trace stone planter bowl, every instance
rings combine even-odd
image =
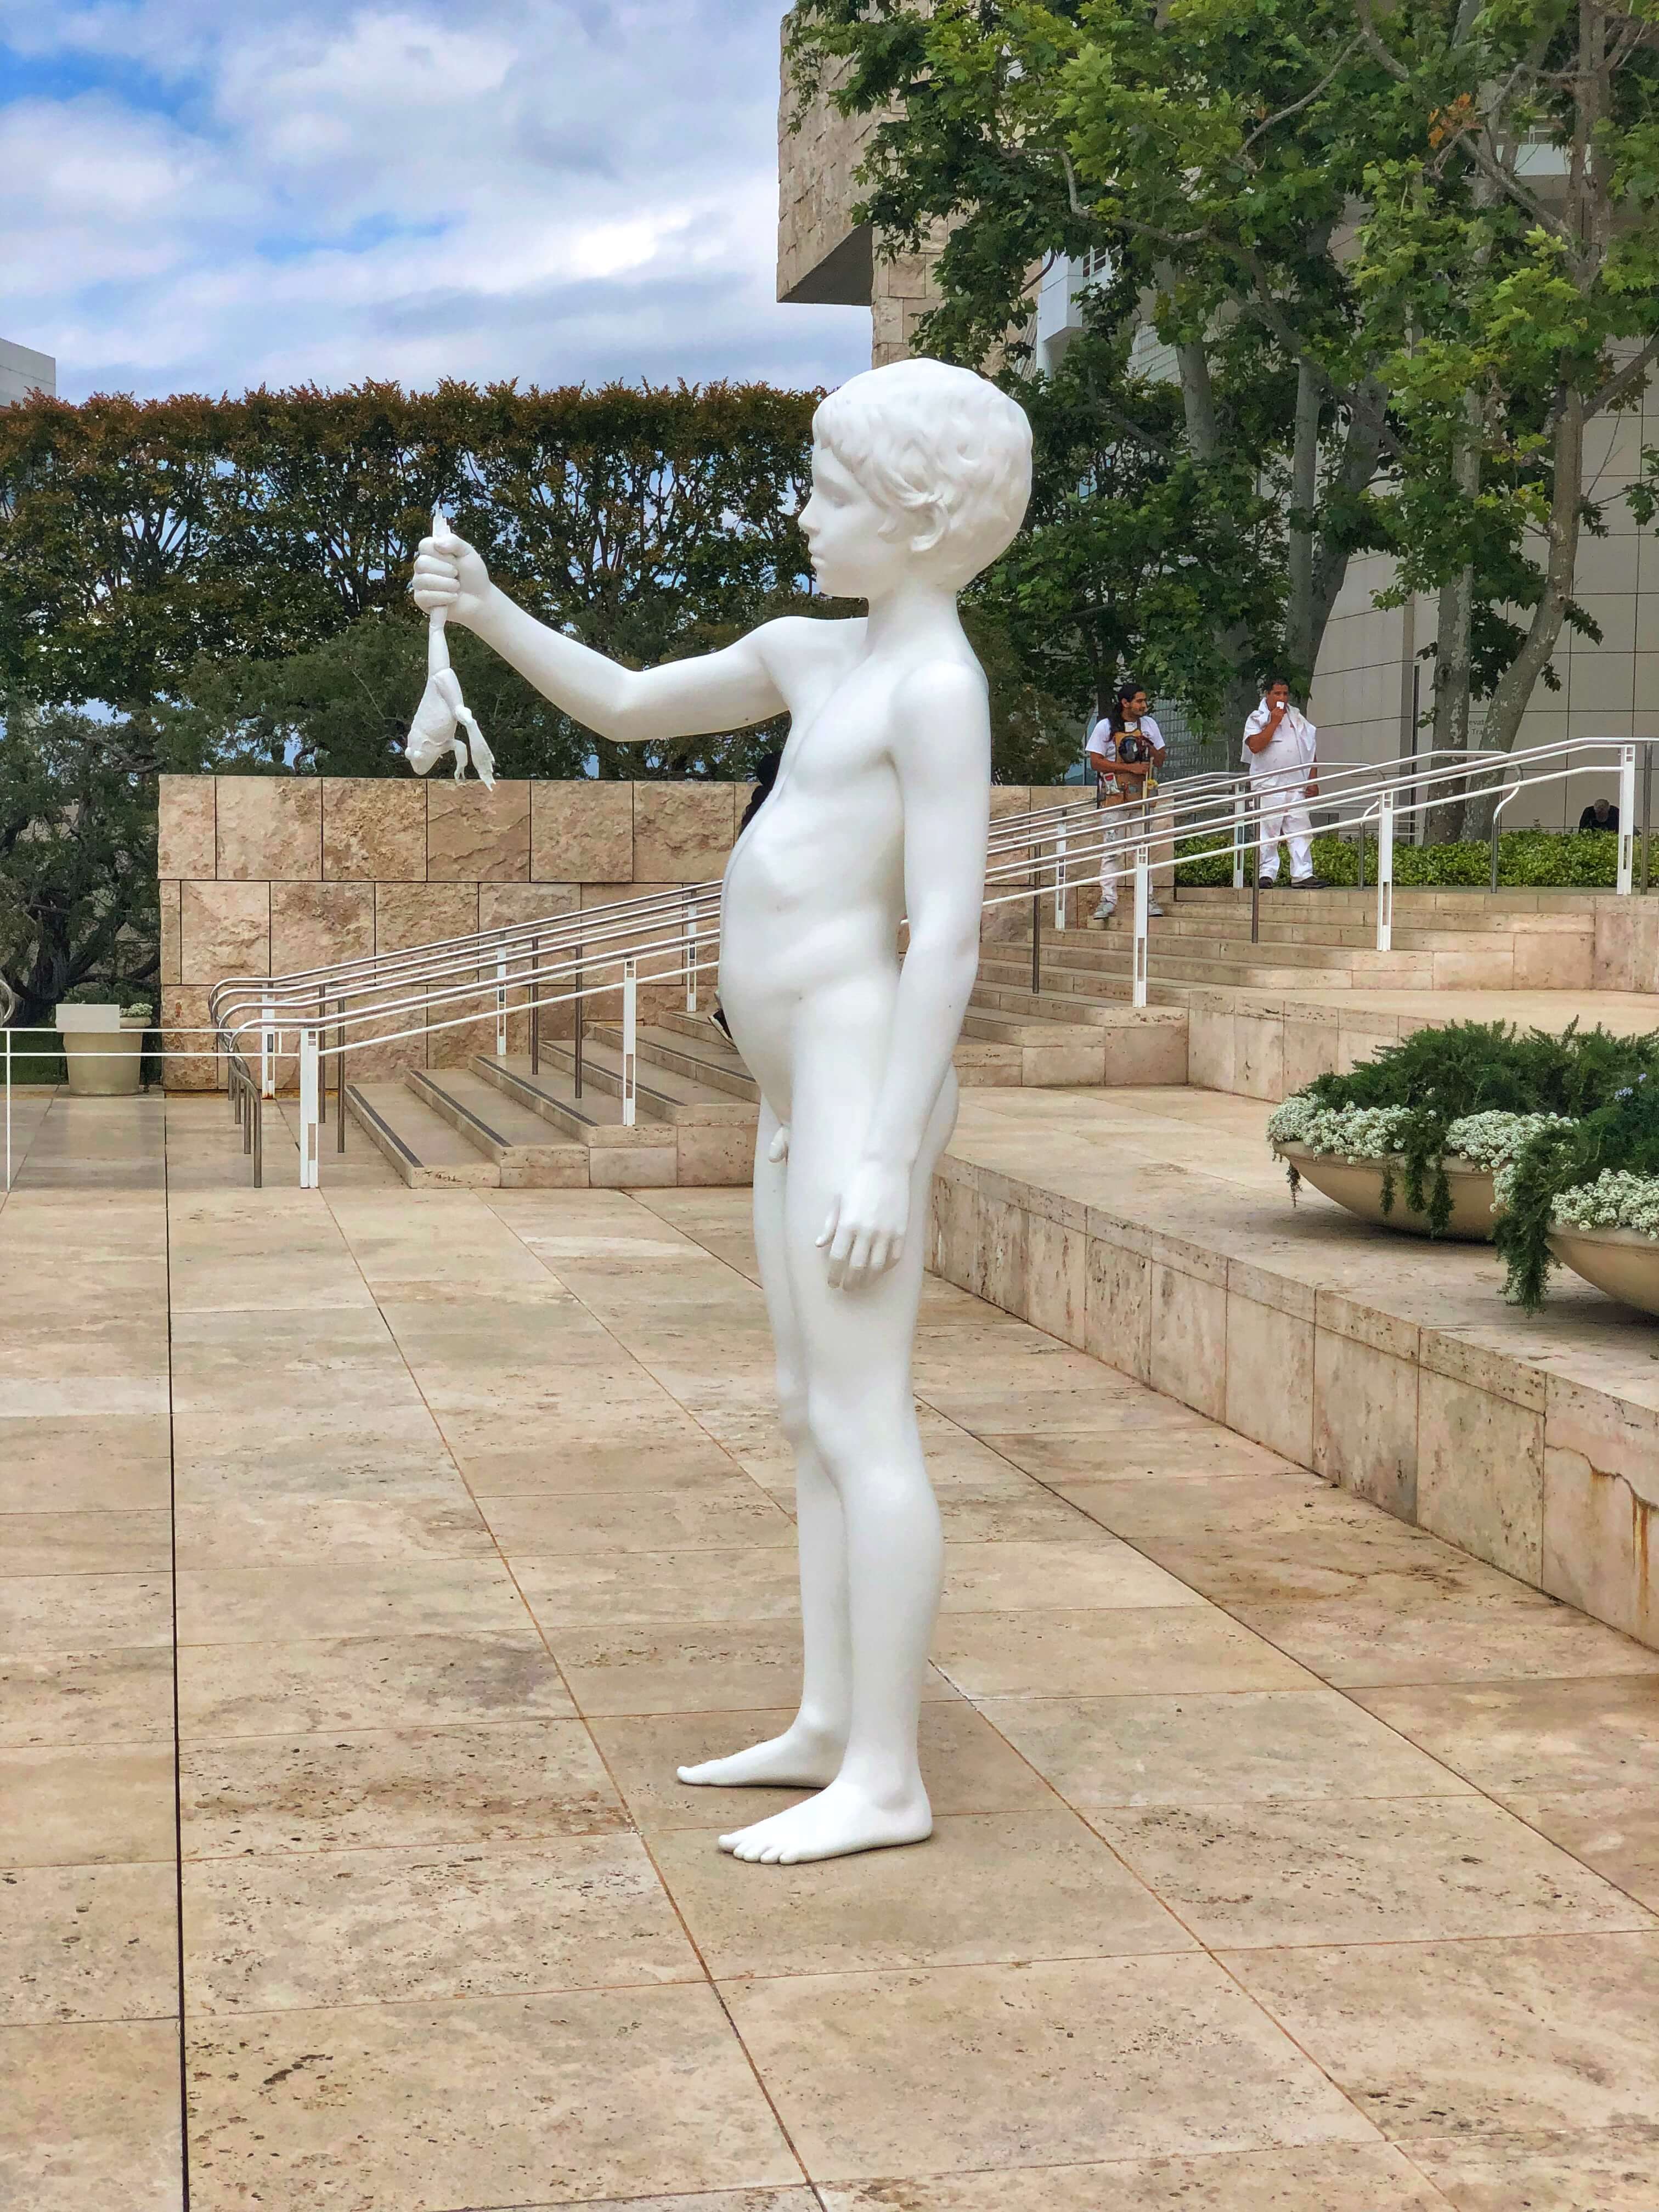
[[[1285,1142],[1274,1146],[1279,1157],[1295,1165],[1298,1174],[1315,1188],[1362,1219],[1384,1228],[1425,1237],[1431,1233],[1426,1213],[1407,1206],[1401,1167],[1395,1165],[1394,1204],[1386,1214],[1382,1205],[1384,1169],[1381,1161],[1315,1152],[1301,1143]],[[1455,1241],[1492,1242],[1493,1229],[1493,1173],[1468,1161],[1448,1157],[1444,1163],[1451,1198],[1451,1217],[1442,1237]]]
[[[58,1006],[56,1018],[64,1054],[69,1092],[75,1097],[108,1097],[136,1095],[140,1087],[143,1046],[150,1024],[147,1019],[127,1020],[118,1006]]]
[[[1549,1247],[1561,1262],[1607,1295],[1648,1315],[1659,1316],[1659,1241],[1632,1231],[1612,1228],[1597,1229],[1556,1228],[1549,1231]]]

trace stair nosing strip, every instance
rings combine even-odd
[[[348,1085],[348,1095],[356,1103],[357,1110],[371,1121],[400,1155],[412,1168],[423,1172],[428,1171],[427,1164],[419,1158],[374,1106],[363,1095],[358,1085]]]
[[[500,1145],[506,1152],[524,1149],[493,1128],[464,1103],[441,1090],[441,1086],[433,1079],[428,1071],[414,1071],[416,1088],[434,1091],[443,1097],[447,1107],[472,1123],[490,1142]]]

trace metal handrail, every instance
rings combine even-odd
[[[216,1040],[228,1066],[228,1090],[258,1180],[263,1097],[274,1094],[274,1064],[290,1030],[299,1037],[302,1180],[316,1181],[317,1133],[327,1116],[327,1063],[336,1066],[337,1143],[344,1146],[344,1065],[349,1053],[477,1024],[494,1012],[497,1053],[505,1054],[508,1020],[529,1017],[533,1056],[545,1008],[574,1007],[579,1053],[585,1008],[606,992],[621,993],[624,1036],[623,1118],[633,1106],[632,1050],[639,981],[684,981],[689,1009],[695,1009],[698,979],[718,969],[719,917],[708,913],[720,888],[714,880],[279,977],[222,979],[210,995]],[[1091,792],[991,821],[983,906],[987,912],[1021,898],[1032,901],[1032,990],[1041,992],[1042,902],[1052,890],[1057,928],[1065,928],[1066,890],[1086,864],[1113,881],[1134,880],[1133,1005],[1146,1005],[1149,885],[1154,847],[1186,859],[1231,851],[1237,883],[1243,857],[1255,854],[1263,817],[1282,802],[1242,774],[1187,779],[1166,789],[1155,823],[1099,810]],[[1583,755],[1617,752],[1622,778],[1620,891],[1629,890],[1635,741],[1577,739],[1512,755],[1446,750],[1381,763],[1350,763],[1322,772],[1320,803],[1340,827],[1379,826],[1378,948],[1390,945],[1393,825],[1476,783],[1492,770],[1517,777],[1498,805],[1526,789],[1597,770]],[[1582,763],[1556,770],[1551,764],[1570,754]],[[257,1078],[246,1048],[257,1033]]]

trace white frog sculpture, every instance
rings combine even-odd
[[[428,615],[428,681],[414,715],[405,744],[405,754],[416,773],[424,777],[448,755],[454,758],[454,781],[465,781],[469,760],[486,787],[494,788],[494,757],[475,717],[466,705],[451,662],[447,641],[445,611],[437,608]],[[441,544],[459,544],[441,507],[434,507],[432,536]]]

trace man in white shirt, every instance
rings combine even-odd
[[[1085,758],[1102,780],[1102,808],[1119,810],[1103,850],[1099,901],[1091,918],[1097,921],[1109,921],[1116,910],[1120,872],[1132,860],[1132,845],[1150,835],[1154,804],[1150,794],[1168,750],[1158,725],[1148,711],[1146,690],[1131,684],[1117,692],[1114,712],[1093,718],[1085,738]],[[1148,914],[1162,916],[1164,908],[1149,896]]]
[[[1314,875],[1308,801],[1317,795],[1316,730],[1291,702],[1288,684],[1275,678],[1245,724],[1243,760],[1249,769],[1252,808],[1260,810],[1260,884],[1266,888],[1278,882],[1280,841],[1289,842],[1292,888],[1317,888],[1322,881]]]

